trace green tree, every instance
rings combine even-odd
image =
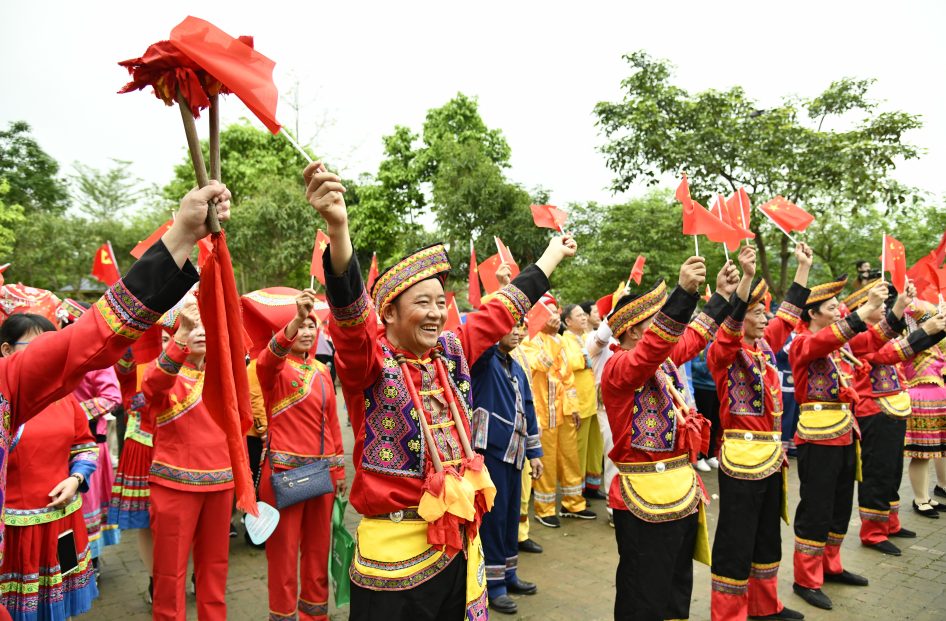
[[[913,191],[890,177],[897,161],[918,158],[923,151],[903,139],[905,133],[922,125],[918,116],[899,111],[882,112],[866,94],[873,80],[840,79],[815,99],[785,96],[780,106],[765,111],[739,87],[691,94],[671,82],[675,66],[665,60],[655,60],[643,51],[625,57],[635,73],[621,82],[626,94],[621,102],[600,102],[594,109],[598,125],[608,141],[601,149],[615,175],[611,189],[623,192],[636,183],[658,184],[658,175],[688,173],[692,195],[703,203],[719,192],[730,193],[743,186],[758,204],[780,194],[822,219],[843,209],[855,216],[858,207],[882,204],[894,212],[910,200]],[[778,296],[784,293],[790,278],[788,270],[792,253],[788,240],[759,215],[753,217],[752,229],[755,233],[762,272]],[[825,122],[842,122],[858,117],[845,132],[824,129]],[[829,253],[826,247],[814,245],[814,252],[825,262]]]
[[[60,165],[40,147],[30,134],[31,128],[25,121],[10,122],[8,131],[0,131],[0,178],[6,179],[10,187],[8,200],[23,207],[24,213],[31,214],[40,211],[45,211],[62,214],[67,207],[69,197],[66,183],[58,177]]]
[[[124,211],[138,202],[146,194],[146,189],[139,187],[143,180],[133,176],[129,170],[132,162],[113,159],[115,166],[104,172],[74,161],[73,167],[78,174],[70,176],[73,181],[73,198],[79,210],[94,220],[101,222],[121,217]]]
[[[5,179],[0,179],[0,259],[5,258],[13,251],[16,239],[12,226],[24,221],[23,210],[22,206],[15,204],[8,204],[4,201],[4,197],[10,192],[10,187],[9,182]]]

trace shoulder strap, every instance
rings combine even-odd
[[[321,397],[322,395],[321,408],[322,418],[321,429],[320,456],[324,456],[325,426],[326,422],[325,411],[325,400],[326,402],[324,381],[321,372],[313,366],[313,368],[320,381]],[[271,439],[273,432],[273,427],[271,424],[267,429],[266,457],[269,459],[271,471],[273,471],[273,467],[271,459],[271,453],[270,449]]]

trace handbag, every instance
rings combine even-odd
[[[350,570],[354,556],[355,546],[355,541],[344,525],[344,517],[347,501],[335,497],[332,519],[332,537],[331,552],[329,562],[329,580],[332,584],[336,608],[350,604],[350,593],[351,585]]]
[[[273,431],[271,425],[267,442],[267,455],[272,473],[270,479],[276,504],[276,508],[280,510],[298,503],[333,492],[334,488],[330,470],[330,461],[321,460],[299,467],[279,472],[274,471],[269,447]],[[322,421],[320,455],[324,455],[325,425],[326,421],[324,409],[325,405],[325,388],[321,373],[317,372],[320,382],[322,398]]]

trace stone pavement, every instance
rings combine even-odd
[[[792,528],[782,523],[783,559],[779,576],[779,594],[784,604],[804,613],[807,619],[838,621],[873,619],[934,621],[946,619],[946,519],[932,520],[912,513],[910,485],[905,476],[900,490],[905,508],[900,517],[905,528],[917,531],[918,537],[912,540],[898,539],[894,542],[904,550],[902,557],[892,557],[861,547],[857,534],[860,526],[855,502],[849,533],[842,546],[842,558],[845,568],[869,578],[871,586],[864,588],[827,584],[824,589],[835,604],[832,612],[812,608],[791,592],[793,538]],[[608,526],[603,501],[595,501],[590,508],[598,512],[598,520],[588,522],[566,521],[561,529],[548,529],[531,519],[532,537],[546,548],[542,555],[521,555],[519,576],[539,584],[539,593],[533,596],[516,596],[520,614],[508,617],[494,612],[493,618],[516,620],[601,620],[613,618],[614,579],[618,558],[613,530]],[[118,546],[106,548],[102,556],[102,571],[99,581],[100,595],[90,612],[76,618],[82,621],[108,621],[114,619],[150,619],[151,608],[146,600],[148,579],[137,552],[136,532],[127,532]],[[231,540],[227,591],[228,619],[262,621],[268,618],[265,553],[245,546],[240,525],[240,537]],[[709,620],[710,568],[695,562],[691,620]],[[353,439],[350,427],[346,427],[343,401],[339,393],[340,415],[347,456],[347,473],[351,482],[351,450]],[[790,469],[789,496],[793,511],[798,499],[798,478]],[[710,495],[718,493],[716,470],[702,477]],[[330,602],[330,620],[337,621],[348,619],[347,607],[339,610]],[[718,502],[708,508],[710,539],[715,531]],[[349,507],[345,522],[353,534],[360,517]],[[187,612],[189,619],[197,619],[195,597],[188,593]]]

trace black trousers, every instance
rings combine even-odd
[[[827,542],[829,533],[846,535],[851,517],[856,469],[856,449],[854,443],[843,446],[806,443],[797,447],[797,464],[800,483],[800,500],[795,513],[794,531],[797,538],[819,542]]]
[[[698,514],[694,514],[682,519],[655,523],[646,522],[625,510],[613,510],[613,516],[620,559],[616,576],[615,620],[625,621],[658,621],[688,618],[693,581],[693,555],[698,529]]]
[[[768,564],[781,562],[781,545],[780,526],[782,487],[782,477],[780,471],[761,480],[747,480],[732,478],[720,469],[718,473],[719,489],[719,518],[712,551],[712,574],[738,580],[749,580],[752,564]]]
[[[711,422],[711,434],[709,447],[707,457],[712,457],[716,455],[717,442],[721,427],[719,414],[720,408],[720,402],[716,390],[710,390],[694,388],[694,398],[698,412]]]
[[[862,476],[864,482],[858,483],[858,505],[863,508],[889,512],[891,503],[899,500],[899,489],[903,472],[904,457],[903,453],[906,425],[906,420],[894,420],[881,412],[870,416],[858,418],[862,435],[861,442]]]
[[[259,479],[261,467],[261,459],[264,446],[262,438],[251,436],[245,436],[246,441],[249,463],[253,479],[256,484],[257,490],[259,487]]]
[[[467,561],[463,554],[458,554],[447,567],[435,576],[415,587],[401,591],[376,591],[365,588],[352,582],[351,589],[350,621],[459,621],[466,618],[466,597]]]

